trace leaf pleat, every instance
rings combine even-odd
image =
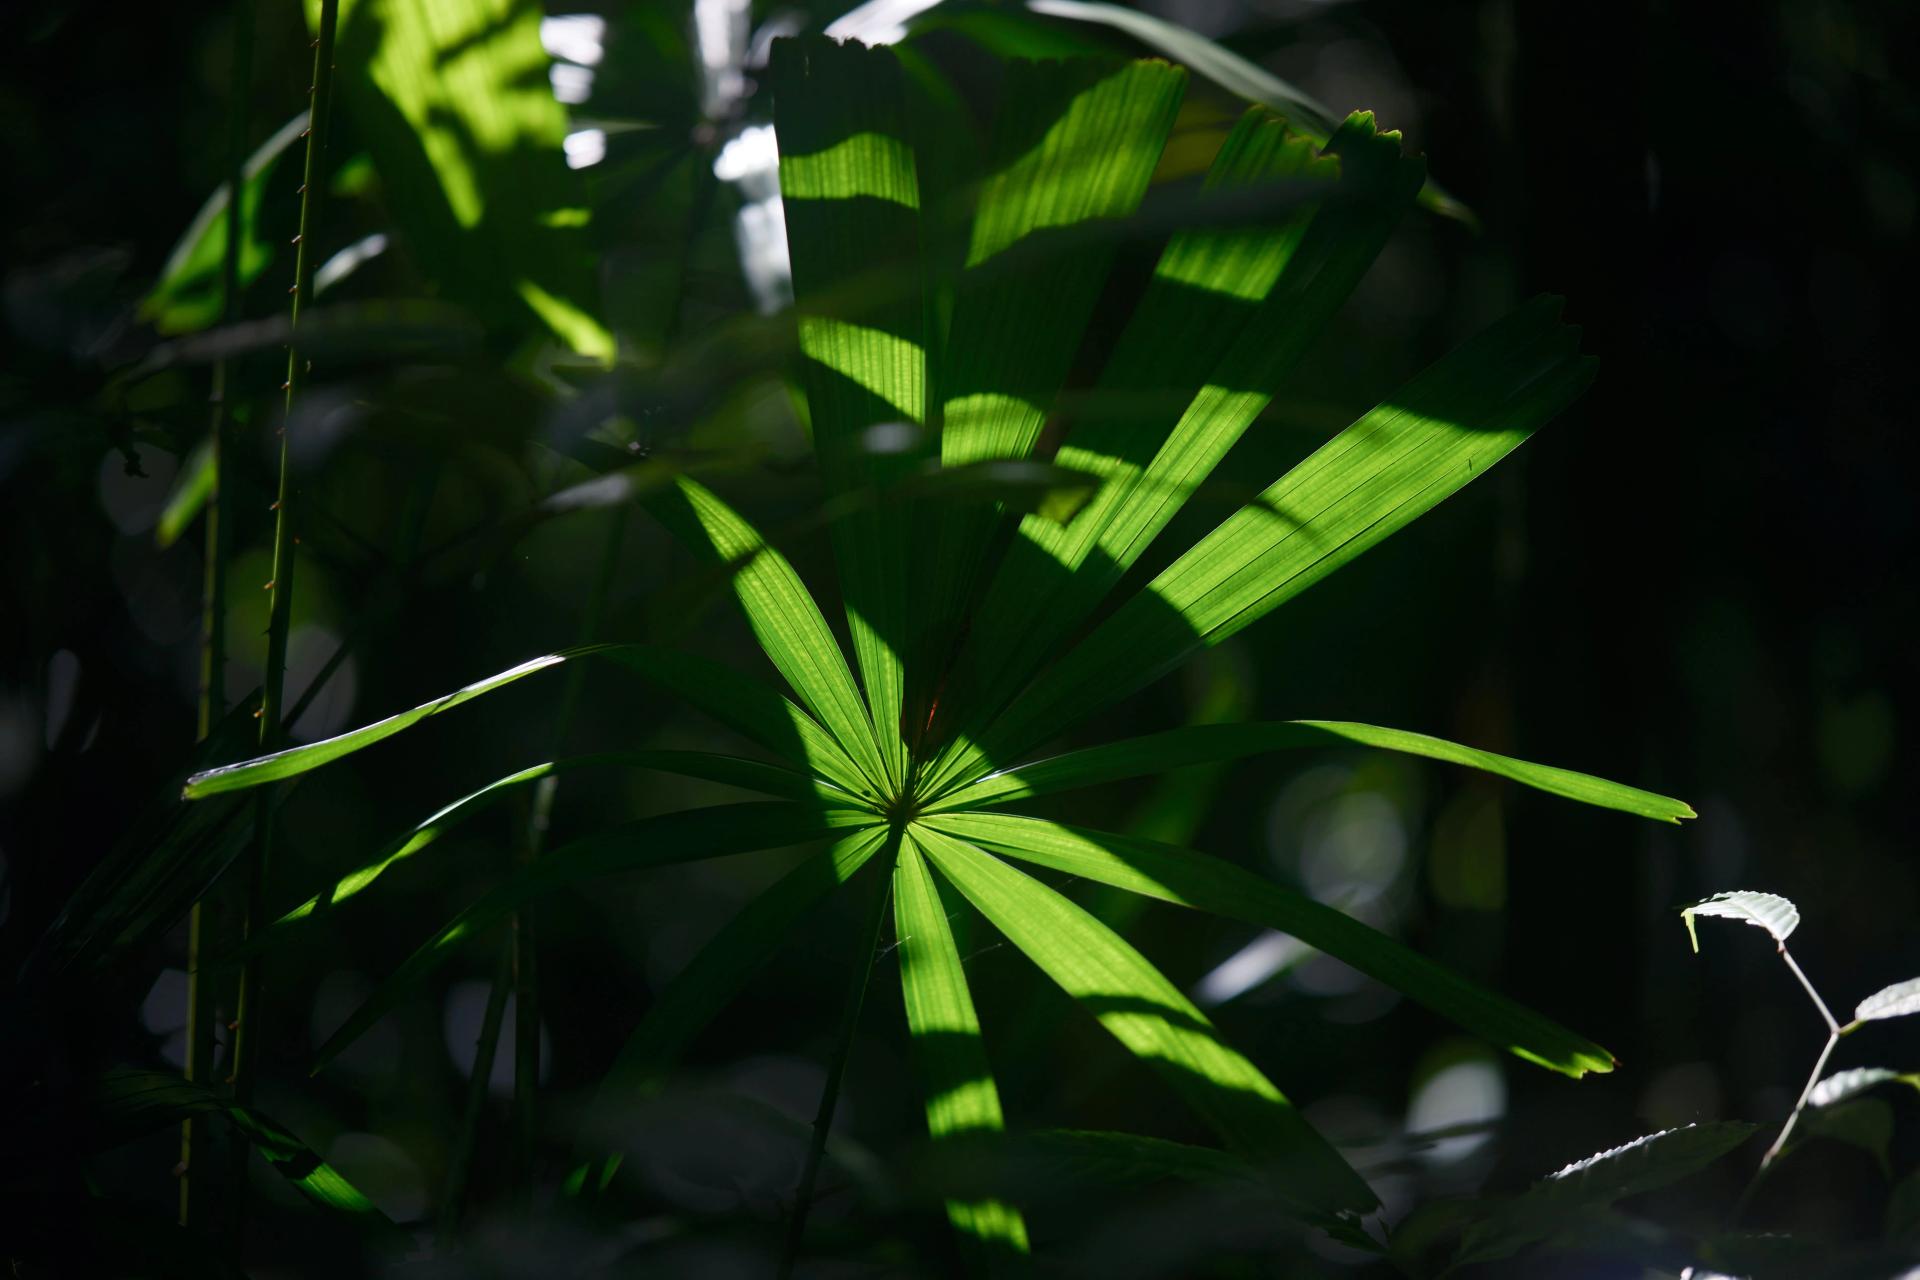
[[[1495,464],[1571,401],[1591,379],[1594,363],[1577,355],[1578,330],[1559,323],[1559,299],[1540,298],[1479,334],[1309,456],[1172,564],[1035,682],[1007,714],[960,754],[959,777],[979,776],[992,758],[1004,760],[1161,676],[1200,649],[1238,632],[1415,519]]]
[[[539,896],[600,876],[798,844],[872,822],[871,812],[830,809],[784,801],[715,806],[622,823],[545,853],[454,917],[398,967],[317,1051],[313,1068],[317,1073],[454,953],[457,945]]]
[[[771,67],[782,191],[794,285],[801,372],[816,453],[830,498],[861,497],[831,528],[852,641],[887,779],[895,787],[905,778],[906,754],[902,739],[910,509],[890,492],[932,454],[926,419],[926,316],[919,279],[908,269],[874,280],[875,267],[915,263],[921,252],[919,175],[908,133],[908,97],[900,67],[891,51],[814,39],[777,41]]]
[[[916,1061],[921,1074],[929,1134],[934,1142],[1005,1129],[1002,1111],[963,966],[941,898],[912,831],[905,833],[894,869],[894,901],[903,998]],[[1025,1223],[1017,1210],[995,1199],[967,1200],[948,1200],[947,1213],[956,1230],[990,1260],[1009,1252],[1024,1254],[1028,1246]]]
[[[958,813],[926,818],[925,823],[1005,855],[1138,894],[1292,935],[1361,971],[1515,1055],[1571,1076],[1612,1070],[1613,1056],[1599,1045],[1425,957],[1339,911],[1222,860],[1192,850],[1153,841],[1013,815]]]
[[[1350,722],[1322,721],[1286,721],[1194,725],[1049,757],[990,774],[928,805],[930,811],[978,808],[1121,779],[1151,775],[1186,766],[1231,760],[1278,750],[1359,746],[1400,752],[1478,769],[1563,798],[1671,823],[1696,816],[1685,802],[1574,771],[1525,761],[1414,732]]]
[[[1180,1096],[1230,1145],[1268,1169],[1285,1195],[1305,1214],[1320,1222],[1373,1209],[1377,1202],[1366,1184],[1255,1065],[1221,1040],[1212,1024],[1175,986],[1117,934],[1061,894],[968,843],[922,823],[915,837],[929,858],[984,916],[1131,1051],[1163,1076]]]
[[[952,684],[960,731],[970,731],[996,712],[1102,601],[1264,408],[1285,376],[1353,289],[1418,190],[1423,164],[1402,156],[1398,134],[1377,134],[1370,114],[1357,114],[1337,131],[1323,156],[1270,112],[1248,110],[1227,138],[1206,179],[1209,193],[1293,192],[1293,208],[1275,224],[1205,226],[1180,232],[1169,242],[1084,411],[1070,426],[1055,460],[1060,466],[1101,477],[1104,486],[1067,524],[1031,515],[1024,520],[982,600]]]

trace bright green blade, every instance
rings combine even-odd
[[[541,6],[533,0],[343,0],[337,61],[341,96],[354,128],[371,152],[411,252],[443,291],[496,320],[534,320],[578,353],[611,360],[614,338],[592,313],[593,276],[583,176],[569,170],[562,145],[570,124],[548,81],[551,62],[540,40]],[[310,21],[318,14],[320,0],[306,0]]]
[[[224,181],[202,206],[173,249],[154,288],[141,305],[140,315],[160,333],[171,335],[207,328],[219,322],[223,306],[221,271],[226,249],[229,190]],[[307,129],[307,112],[303,109],[257,148],[246,160],[242,169],[241,220],[244,241],[239,257],[239,280],[243,287],[256,279],[272,259],[275,251],[257,235],[259,209],[277,160]],[[179,523],[191,522],[189,511]]]
[[[301,774],[389,738],[427,719],[532,674],[575,658],[591,657],[614,662],[662,686],[796,765],[803,767],[865,799],[878,799],[872,787],[835,741],[809,715],[776,692],[719,664],[692,655],[639,644],[600,644],[575,647],[536,658],[407,711],[327,739],[191,775],[182,794],[191,800],[261,785]]]
[[[596,1092],[603,1104],[653,1089],[696,1035],[789,940],[794,926],[870,861],[887,840],[887,828],[878,826],[853,832],[806,860],[753,899],[657,994]]]
[[[912,830],[905,834],[894,870],[894,899],[904,1005],[922,1083],[929,1134],[938,1150],[939,1143],[972,1134],[1002,1132],[1004,1124],[999,1097],[981,1037],[978,1020],[946,912]],[[1017,1209],[996,1199],[964,1200],[948,1200],[947,1213],[956,1231],[992,1263],[1029,1251],[1025,1224]]]
[[[841,648],[811,595],[789,562],[727,504],[695,481],[683,476],[670,489],[648,500],[648,508],[698,552],[728,572],[731,589],[762,649],[808,708],[858,766],[871,787],[885,789],[888,776],[877,746],[874,728]]]
[[[197,1115],[220,1115],[228,1119],[280,1175],[307,1199],[325,1208],[351,1215],[396,1238],[399,1230],[370,1200],[287,1129],[257,1110],[236,1106],[213,1089],[166,1072],[119,1066],[104,1072],[90,1083],[90,1114],[100,1129],[91,1137],[98,1147],[114,1146],[179,1123],[184,1118]]]
[[[907,92],[892,50],[809,39],[776,41],[772,71],[781,184],[794,286],[801,369],[817,457],[830,498],[861,497],[859,505],[833,522],[832,533],[852,640],[889,782],[897,786],[906,776],[906,750],[901,738],[910,508],[889,492],[931,455],[926,423],[926,313],[913,266],[920,251],[920,190],[915,157],[907,132]],[[849,287],[885,267],[903,268],[882,287]]]
[[[547,762],[509,774],[447,805],[384,846],[377,854],[279,918],[228,958],[237,958],[277,946],[294,926],[365,891],[391,867],[421,852],[452,830],[510,797],[518,787],[579,769],[611,767],[654,770],[721,783],[794,800],[849,804],[853,799],[805,775],[774,765],[711,753],[670,750],[655,750],[590,754]]]
[[[1378,1204],[1366,1184],[1250,1061],[1225,1044],[1205,1016],[1140,954],[1090,914],[1049,887],[947,833],[955,819],[943,817],[914,828],[921,849],[990,922],[1101,1022],[1123,1045],[1157,1071],[1226,1142],[1268,1169],[1291,1201],[1317,1222],[1372,1211]]]
[[[930,825],[1000,853],[1132,892],[1292,935],[1397,990],[1471,1032],[1523,1058],[1571,1076],[1611,1071],[1614,1058],[1604,1048],[1426,958],[1341,912],[1221,860],[1188,849],[1021,816],[993,814],[950,814],[924,819]]]
[[[1322,142],[1332,127],[1333,113],[1310,95],[1253,62],[1190,29],[1138,9],[1092,0],[1028,0],[1027,9],[1042,15],[1106,27],[1123,32],[1159,54],[1184,65],[1240,98],[1265,105],[1298,122],[1301,131]],[[1430,180],[1420,189],[1420,203],[1435,212],[1477,226],[1477,219],[1470,209]]]
[[[1115,243],[1084,232],[1098,222],[1128,217],[1137,209],[1161,155],[1185,86],[1185,73],[1164,63],[1076,61],[1008,64],[940,366],[940,456],[943,467],[1030,456],[1070,366],[1107,275]],[[947,662],[958,619],[1000,515],[996,506],[984,504],[930,512],[915,615],[923,630],[917,646],[915,712],[920,724]]]
[[[928,804],[927,812],[979,808],[1120,779],[1153,775],[1185,766],[1231,760],[1278,750],[1358,746],[1395,751],[1475,768],[1545,792],[1595,806],[1670,822],[1697,816],[1685,802],[1573,771],[1524,761],[1413,732],[1348,722],[1289,721],[1195,725],[1058,755],[992,774]]]
[[[1593,362],[1577,355],[1578,330],[1559,323],[1559,299],[1540,298],[1470,340],[1296,466],[1257,499],[1218,527],[1119,609],[1059,663],[1041,676],[1011,711],[959,755],[962,778],[984,774],[990,760],[1006,760],[1172,669],[1192,653],[1238,632],[1418,517],[1495,464],[1577,396],[1592,378]]]
[[[1237,123],[1209,172],[1206,189],[1217,198],[1268,190],[1323,189],[1318,202],[1295,201],[1292,211],[1270,226],[1216,225],[1180,232],[1169,242],[1080,419],[1072,424],[1055,459],[1059,465],[1102,477],[1104,487],[1066,524],[1029,517],[1023,521],[978,610],[950,691],[959,733],[971,732],[996,714],[1064,640],[1086,620],[1261,412],[1284,377],[1347,298],[1411,202],[1425,167],[1402,155],[1398,134],[1377,134],[1370,114],[1355,115],[1336,133],[1324,157],[1267,112],[1254,108]]]
[[[582,881],[611,874],[799,844],[874,821],[871,812],[827,809],[783,801],[715,806],[623,823],[546,853],[482,897],[439,930],[386,979],[316,1053],[313,1070],[317,1073],[453,954],[456,945],[536,898]]]
[[[210,436],[201,440],[185,457],[157,521],[154,534],[156,545],[163,549],[172,546],[198,516],[216,489],[217,470]]]

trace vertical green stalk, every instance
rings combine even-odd
[[[213,481],[206,506],[198,737],[204,741],[225,713],[227,571],[231,536],[231,488],[227,483],[230,360],[223,355],[212,366],[209,448]],[[226,233],[221,275],[223,325],[235,324],[240,314],[239,262],[244,228],[242,191],[248,134],[248,110],[254,30],[253,0],[236,0],[230,69]],[[187,1021],[185,1074],[188,1081],[205,1082],[212,1068],[216,1047],[214,1032],[216,1000],[204,965],[214,951],[218,907],[203,899],[194,903],[189,919]],[[184,1228],[206,1227],[210,1176],[206,1119],[187,1118],[181,1127],[179,1221]]]
[[[890,898],[892,856],[874,859],[882,865],[880,871],[868,873],[877,880],[871,891],[870,917],[856,939],[862,950],[854,956],[850,971],[850,981],[835,1049],[828,1070],[788,1224],[788,1229],[778,1274],[781,1280],[790,1278],[801,1251],[807,1221],[852,1046]],[[900,835],[896,828],[889,844],[896,851]]]
[[[284,735],[282,715],[295,560],[295,491],[286,434],[309,369],[299,347],[299,328],[305,302],[311,293],[314,264],[313,240],[321,196],[324,143],[332,95],[339,0],[322,0],[312,79],[293,286],[290,321],[284,419],[281,428],[274,528],[267,656],[259,718],[261,751],[277,750]],[[243,965],[234,1027],[232,1080],[235,1101],[243,1106],[251,1102],[257,1073],[257,1055],[266,1008],[262,992],[260,955],[254,954]],[[246,868],[246,901],[242,937],[251,937],[265,922],[265,885],[270,864],[274,792],[262,787],[256,808],[254,842]],[[243,1232],[240,1211],[244,1203],[246,1145],[237,1144],[235,1249],[239,1247]]]

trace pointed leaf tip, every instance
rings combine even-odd
[[[1861,1022],[1894,1018],[1920,1013],[1920,978],[1914,978],[1890,986],[1860,1002],[1856,1009],[1855,1020]]]

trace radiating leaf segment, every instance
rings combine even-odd
[[[779,762],[658,751],[553,762],[518,771],[444,809],[281,921],[280,929],[368,887],[384,868],[515,786],[581,763],[626,764],[713,778],[779,798],[654,817],[553,850],[444,925],[319,1052],[322,1065],[448,957],[457,943],[540,892],[612,872],[831,839],[755,900],[654,1001],[607,1086],[645,1089],[777,948],[788,926],[874,862],[890,880],[906,1010],[936,1142],[1004,1125],[980,1020],[942,903],[943,884],[992,924],[1266,1177],[1301,1219],[1330,1226],[1375,1208],[1373,1193],[1267,1078],[1126,940],[1009,858],[1301,937],[1520,1056],[1572,1076],[1612,1067],[1607,1051],[1322,904],[1198,851],[992,811],[1017,800],[1191,764],[1321,746],[1389,749],[1479,768],[1556,795],[1665,821],[1693,816],[1679,800],[1402,731],[1336,722],[1204,726],[1035,759],[1036,746],[1266,614],[1468,483],[1566,405],[1592,373],[1550,299],[1528,305],[1450,355],[1302,462],[1071,646],[1067,644],[1269,400],[1419,191],[1423,169],[1362,114],[1317,151],[1262,108],[1247,113],[1219,152],[1210,190],[1308,179],[1326,194],[1261,226],[1207,223],[1174,236],[1097,382],[1148,413],[1088,412],[1068,419],[1059,458],[1102,479],[1100,491],[1065,523],[1010,514],[988,497],[970,508],[899,501],[899,484],[933,466],[1034,458],[1109,267],[1112,238],[1067,235],[1136,210],[1178,108],[1185,73],[1164,64],[1012,66],[1003,84],[964,244],[943,276],[921,173],[935,171],[916,133],[929,111],[888,51],[810,41],[778,44],[772,70],[808,415],[830,502],[856,497],[832,531],[853,661],[791,563],[716,494],[684,477],[647,501],[666,524],[727,574],[736,604],[796,699],[691,655],[639,645],[601,645],[549,655],[357,732],[194,777],[188,795],[210,795],[304,772],[539,669],[588,656],[617,663],[717,717]],[[991,1197],[954,1201],[948,1215],[992,1266],[1028,1245],[1018,1209]],[[878,291],[847,288],[877,261],[910,263]]]

